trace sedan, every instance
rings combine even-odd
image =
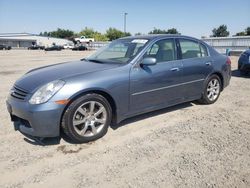
[[[16,130],[34,137],[55,137],[60,135],[60,129],[75,142],[83,143],[95,140],[105,135],[110,125],[119,123],[126,118],[190,101],[198,100],[202,104],[211,104],[216,102],[224,88],[229,85],[231,74],[231,62],[229,58],[220,54],[207,44],[195,38],[178,35],[148,35],[123,38],[116,40],[88,57],[79,61],[64,63],[33,69],[17,80],[11,90],[7,100],[7,107],[15,126]]]
[[[10,50],[11,48],[11,46],[3,45],[0,44],[0,50]]]
[[[71,49],[74,51],[83,51],[88,50],[86,46],[80,45],[81,46],[77,46]]]
[[[33,45],[29,47],[28,46],[28,50],[41,50],[39,49],[43,50],[46,48],[43,46],[37,45]]]
[[[250,73],[250,50],[246,50],[246,51],[242,53],[238,61],[238,69],[242,75],[244,75],[248,73],[249,71]]]
[[[64,48],[62,46],[54,45],[53,46],[45,48],[44,50],[47,51],[60,51]]]

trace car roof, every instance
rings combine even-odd
[[[250,54],[250,49],[249,49],[244,52],[245,53]]]
[[[150,34],[148,35],[144,35],[130,36],[122,38],[120,39],[146,39],[150,40],[154,39],[169,38],[184,38],[188,39],[199,40],[193,37],[183,35],[177,34]]]

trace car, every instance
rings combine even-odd
[[[0,44],[0,50],[10,50],[11,48],[11,46],[4,45]]]
[[[61,46],[57,45],[53,45],[53,46],[45,48],[44,50],[47,51],[60,51],[64,48]]]
[[[67,49],[73,49],[74,47],[74,45],[70,43],[68,43],[62,46],[64,47],[62,48]]]
[[[45,46],[35,45],[31,45],[33,46],[28,47],[28,50],[44,50],[45,48]]]
[[[80,36],[82,37],[76,38],[73,40],[77,42],[75,43],[90,43],[95,41],[94,38],[88,38],[84,36]]]
[[[89,49],[85,46],[81,45],[80,46],[76,46],[73,48],[71,49],[74,51],[84,51]]]
[[[245,51],[240,55],[238,62],[238,69],[242,75],[244,75],[250,72],[250,49]]]
[[[216,102],[224,88],[229,85],[231,76],[231,62],[229,58],[219,53],[210,46],[202,41],[191,37],[179,35],[147,35],[122,38],[115,40],[88,57],[79,61],[51,65],[31,70],[14,83],[7,100],[7,108],[14,122],[15,128],[24,134],[42,138],[59,136],[61,129],[71,139],[75,142],[83,143],[96,140],[105,135],[109,126],[117,124],[123,120],[137,115],[186,102],[197,100],[204,104],[211,104]]]

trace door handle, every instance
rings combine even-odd
[[[213,63],[209,62],[204,63],[208,66],[212,66],[210,65]]]
[[[173,71],[179,71],[180,69],[176,67],[169,70]]]

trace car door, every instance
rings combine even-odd
[[[143,65],[139,63],[131,68],[130,77],[130,113],[142,112],[162,106],[176,103],[182,99],[181,92],[181,87],[178,86],[181,80],[182,68],[181,60],[177,60],[177,51],[176,44],[174,39],[164,39],[156,42],[149,48],[142,58],[152,57],[156,59],[156,64],[151,66],[147,65]]]
[[[180,55],[182,59],[183,69],[182,81],[184,96],[187,100],[192,99],[196,99],[200,97],[203,90],[203,88],[204,82],[207,77],[212,71],[213,70],[212,65],[213,61],[211,57],[209,55],[208,57],[208,52],[206,46],[196,41],[187,39],[179,39],[178,48],[179,46],[180,51]]]

